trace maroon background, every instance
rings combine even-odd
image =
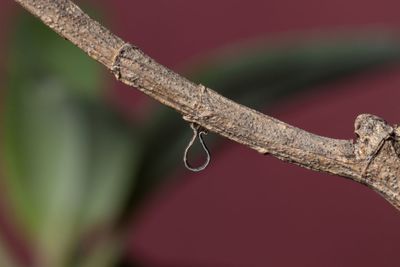
[[[168,188],[151,202],[131,233],[130,249],[132,256],[151,266],[387,266],[399,266],[398,256],[400,236],[400,214],[377,194],[363,186],[341,178],[309,171],[257,153],[231,142],[212,162],[210,168],[199,174],[190,174],[184,182]],[[286,35],[311,31],[323,32],[363,28],[397,28],[400,24],[400,2],[396,0],[339,0],[333,1],[311,0],[294,1],[284,0],[208,0],[198,1],[176,0],[150,0],[142,1],[104,0],[100,3],[107,7],[111,28],[124,38],[138,45],[160,62],[178,71],[188,60],[218,47],[247,38],[266,37],[272,40]],[[274,114],[277,118],[315,133],[336,138],[353,138],[353,123],[356,115],[365,112],[379,115],[393,123],[399,120],[400,70],[388,72],[372,74],[334,84],[322,93],[296,99],[281,105]],[[126,107],[146,103],[148,99],[122,85],[118,85],[119,95],[123,97]],[[7,6],[14,11],[18,10],[12,1],[2,1],[0,5],[0,23],[4,26],[5,14],[9,14]],[[7,27],[0,27],[0,36],[4,36]]]

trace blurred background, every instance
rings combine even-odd
[[[0,266],[83,267],[146,266],[163,267],[361,266],[398,266],[400,213],[376,193],[361,185],[345,179],[311,171],[263,155],[210,133],[206,138],[212,154],[211,164],[204,172],[192,173],[185,169],[182,162],[183,151],[191,136],[191,129],[178,114],[133,89],[119,83],[104,68],[40,23],[13,1],[0,1],[0,8],[0,129],[0,234]],[[359,113],[370,113],[383,117],[391,123],[399,122],[400,106],[400,42],[398,34],[400,1],[394,0],[340,0],[332,1],[310,0],[295,1],[281,0],[221,0],[217,1],[151,0],[145,1],[78,1],[83,9],[125,40],[137,45],[162,64],[237,101],[311,132],[334,138],[353,139],[353,121]],[[201,163],[202,155],[199,149],[190,156]]]

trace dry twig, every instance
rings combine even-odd
[[[340,140],[317,136],[229,100],[203,85],[197,85],[159,64],[133,45],[125,42],[88,16],[77,6],[69,0],[15,0],[55,31],[111,70],[117,79],[138,89],[162,103],[180,112],[185,120],[198,124],[210,131],[215,132],[237,142],[248,146],[263,154],[271,154],[283,160],[314,170],[343,176],[364,184],[377,191],[396,207],[400,208],[399,186],[400,170],[400,162],[398,154],[400,150],[400,128],[390,126],[383,120],[375,116],[363,114],[357,117],[355,125],[356,140]]]

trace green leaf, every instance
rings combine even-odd
[[[104,86],[101,84],[105,82],[100,76],[103,70],[102,66],[93,60],[89,59],[87,55],[68,41],[63,39],[52,30],[46,26],[33,16],[24,13],[18,16],[15,22],[15,28],[11,39],[9,55],[9,73],[11,77],[18,79],[18,82],[29,81],[36,81],[46,77],[62,77],[65,85],[71,93],[81,97],[92,98],[98,98],[103,96]]]
[[[100,105],[93,105],[85,105],[85,113],[89,115],[86,122],[91,127],[90,138],[90,157],[91,161],[87,167],[89,171],[86,187],[86,193],[85,208],[81,215],[81,219],[83,226],[89,228],[97,223],[112,225],[121,211],[121,207],[130,188],[135,183],[131,178],[136,171],[136,165],[139,160],[139,154],[141,147],[138,134],[131,127],[129,122],[122,118],[119,114],[111,112]]]

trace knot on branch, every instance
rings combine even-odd
[[[121,80],[122,76],[121,69],[122,61],[130,61],[133,57],[135,51],[139,51],[139,49],[135,46],[129,43],[124,43],[116,52],[113,58],[113,62],[111,67],[111,71],[115,76],[116,80]],[[133,84],[137,78],[134,74],[134,77],[125,78],[126,79]]]
[[[381,148],[384,142],[388,140],[393,138],[395,133],[393,127],[387,124],[385,120],[374,115],[366,114],[361,114],[356,118],[355,125],[355,133],[357,137],[355,147],[355,155],[358,160],[367,160],[372,157],[376,156],[376,154]]]
[[[355,122],[355,132],[357,136],[355,143],[355,154],[356,158],[361,165],[361,175],[365,183],[380,193],[395,206],[400,208],[400,158],[400,127],[390,125],[384,120],[376,116],[368,114],[363,114],[358,116]]]

